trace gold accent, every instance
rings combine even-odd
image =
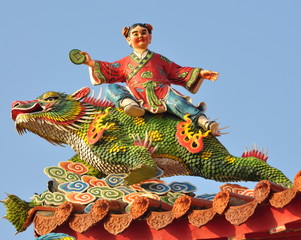
[[[212,156],[212,152],[202,152],[201,157],[203,159],[207,160]]]
[[[226,156],[225,158],[228,162],[232,164],[233,162],[234,164],[235,158],[230,156]]]
[[[114,152],[118,152],[122,151],[125,152],[126,150],[126,146],[122,146],[114,145],[109,151],[110,153]]]
[[[118,139],[117,137],[110,135],[106,135],[108,136],[104,136],[103,135],[102,140],[107,141],[112,141]]]
[[[158,130],[155,130],[148,132],[149,137],[151,138],[153,142],[163,141],[161,140],[163,140],[162,135],[163,134],[160,134]]]
[[[44,94],[42,98],[44,99],[42,100],[46,100],[47,98],[51,98],[51,97],[55,98],[59,98],[59,94],[56,92],[51,92],[53,91],[49,92],[48,92]]]
[[[145,119],[140,117],[134,117],[134,119],[133,120],[135,125],[144,125],[145,123]]]

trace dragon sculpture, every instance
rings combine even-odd
[[[132,117],[125,114],[122,109],[116,108],[110,102],[89,96],[91,90],[87,86],[70,95],[57,92],[46,92],[33,101],[15,101],[12,105],[12,117],[15,122],[17,131],[22,134],[28,130],[42,137],[51,143],[61,145],[67,144],[77,153],[71,160],[81,161],[94,168],[98,177],[103,177],[113,173],[128,173],[124,183],[133,184],[156,176],[160,168],[164,171],[162,177],[178,175],[186,175],[197,176],[222,182],[229,181],[255,181],[266,180],[289,187],[293,183],[280,171],[272,167],[265,162],[266,156],[259,152],[246,152],[243,157],[236,157],[230,154],[216,137],[191,123],[189,116],[185,117],[186,121],[168,113],[160,114],[153,114],[149,113],[142,117]]]
[[[84,165],[88,171],[87,176],[98,179],[103,178],[107,179],[116,175],[122,175],[123,187],[131,188],[143,181],[162,181],[158,179],[146,180],[153,178],[180,175],[186,175],[197,176],[222,182],[229,181],[254,181],[267,180],[288,187],[292,187],[292,182],[280,171],[272,167],[266,163],[267,156],[255,150],[245,152],[242,157],[236,157],[230,154],[212,133],[194,125],[188,115],[183,120],[169,113],[159,114],[148,113],[142,117],[133,117],[126,115],[122,109],[116,107],[110,102],[89,96],[91,90],[87,86],[70,95],[53,91],[44,93],[36,99],[31,101],[15,101],[12,105],[12,118],[15,122],[17,131],[22,134],[28,131],[35,133],[55,145],[69,145],[77,154],[64,163]],[[27,227],[28,211],[34,207],[43,204],[48,195],[64,194],[59,191],[60,187],[66,183],[55,186],[55,178],[48,183],[48,190],[40,195],[35,195],[32,202],[27,202],[14,195],[9,195],[3,202],[7,210],[5,218],[13,224],[18,232],[24,231]],[[160,199],[169,203],[168,196],[161,195]],[[114,192],[118,190],[112,186]]]

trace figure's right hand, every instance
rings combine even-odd
[[[200,75],[203,78],[214,82],[215,81],[218,79],[219,75],[219,73],[218,72],[214,72],[209,70],[201,70]]]
[[[81,54],[84,54],[86,59],[86,62],[85,60],[84,64],[90,66],[88,67],[93,67],[94,65],[94,60],[91,59],[90,55],[86,52],[81,52]]]

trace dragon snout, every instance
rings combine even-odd
[[[43,111],[43,109],[41,105],[38,102],[34,101],[14,101],[12,104],[12,108],[11,112],[12,120],[13,118],[14,122],[19,114],[32,113]]]
[[[18,101],[14,101],[12,104],[12,108],[15,108],[22,104],[24,102]]]

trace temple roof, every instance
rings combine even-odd
[[[234,239],[300,239],[301,235],[301,170],[295,177],[293,187],[288,189],[265,180],[258,183],[253,190],[244,191],[238,185],[228,184],[223,185],[220,192],[216,194],[213,200],[200,199],[189,195],[182,195],[177,198],[173,205],[168,204],[160,200],[141,196],[136,197],[130,207],[129,212],[125,211],[126,203],[119,200],[111,200],[99,199],[94,202],[89,213],[84,213],[82,205],[75,203],[65,202],[56,207],[38,206],[30,210],[29,217],[25,223],[26,227],[33,223],[36,236],[44,235],[51,232],[60,232],[69,234],[78,240],[123,239]]]

